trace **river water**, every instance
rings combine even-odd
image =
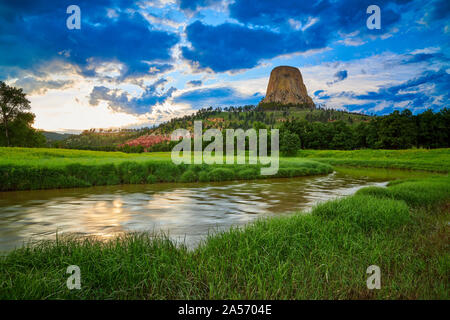
[[[277,179],[215,183],[130,185],[54,190],[7,192],[0,193],[0,251],[8,251],[30,241],[44,239],[54,239],[56,234],[70,232],[81,236],[90,235],[108,238],[125,231],[142,231],[163,232],[169,235],[172,239],[183,242],[190,247],[194,247],[209,233],[248,223],[257,218],[287,214],[300,210],[307,210],[319,202],[352,194],[362,187],[370,185],[385,185],[388,179],[384,178],[371,178],[364,175],[347,174],[336,172],[328,175],[287,179]]]

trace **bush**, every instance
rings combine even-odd
[[[157,177],[152,174],[149,174],[147,177],[146,181],[148,182],[146,183],[152,184],[157,182]]]
[[[140,182],[134,182],[144,180],[147,174],[147,170],[144,165],[141,164],[136,162],[127,162],[129,161],[120,163],[118,169],[120,173],[122,183],[142,183]]]
[[[234,173],[231,169],[221,168],[217,168],[212,170],[209,172],[209,177],[211,181],[220,181],[233,180],[234,178]]]
[[[156,176],[159,182],[172,182],[176,181],[180,174],[180,168],[176,165],[172,163],[159,163],[157,165],[152,173]]]
[[[208,172],[206,171],[201,171],[199,174],[199,181],[202,182],[208,182],[210,181],[210,177]]]
[[[142,174],[136,174],[132,176],[131,175],[130,182],[132,184],[141,184],[146,182],[146,179],[144,175]]]
[[[259,172],[256,170],[259,170],[259,168],[257,169],[245,169],[237,172],[237,174],[236,174],[239,179],[249,180],[253,179],[257,179],[259,176]]]
[[[182,174],[180,178],[180,182],[193,182],[197,181],[198,178],[195,172],[191,170],[188,170]]]

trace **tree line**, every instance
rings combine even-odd
[[[346,150],[366,148],[377,149],[405,149],[414,147],[419,148],[448,148],[450,135],[450,111],[447,107],[437,112],[429,110],[415,116],[408,108],[402,111],[395,111],[388,115],[374,117],[369,120],[350,125],[342,121],[334,121],[325,123],[319,122],[309,122],[305,120],[288,120],[281,125],[280,131],[291,136],[290,140],[298,138],[298,143],[302,149],[337,149]]]

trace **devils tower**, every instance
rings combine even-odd
[[[306,87],[303,82],[303,78],[299,69],[295,67],[287,66],[278,66],[271,71],[269,82],[265,98],[261,103],[275,103],[284,104],[305,105],[306,107],[313,108],[315,107],[313,100],[308,96]]]

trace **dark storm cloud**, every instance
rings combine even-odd
[[[19,68],[32,71],[39,64],[54,59],[61,59],[76,66],[84,76],[95,76],[95,68],[90,68],[92,63],[111,62],[117,62],[125,65],[122,78],[148,74],[151,69],[151,61],[166,62],[165,71],[170,60],[170,50],[179,41],[179,36],[169,32],[151,29],[147,21],[140,14],[127,12],[126,8],[134,8],[133,4],[128,1],[120,1],[108,0],[92,1],[82,0],[77,2],[81,9],[81,30],[68,30],[66,26],[67,13],[66,8],[73,1],[61,1],[57,3],[50,1],[33,1],[17,0],[0,4],[0,66],[4,69],[2,76],[7,78],[6,70],[13,70]],[[115,18],[108,17],[108,9],[116,10]]]
[[[188,39],[192,43],[192,48],[188,47],[182,47],[182,55],[186,59],[194,66],[198,65],[200,69],[205,68],[209,68],[215,72],[220,72],[252,68],[258,64],[261,59],[269,59],[282,54],[287,54],[299,51],[305,51],[311,49],[321,48],[325,46],[326,40],[318,30],[319,26],[313,26],[306,32],[298,31],[285,34],[259,29],[252,29],[235,24],[228,23],[216,26],[206,25],[199,21],[197,21],[187,27],[186,31]]]
[[[382,35],[389,32],[400,20],[399,12],[405,9],[409,1],[405,0],[380,1],[376,3],[382,8],[382,30],[370,30],[365,26],[368,15],[366,11],[367,7],[372,4],[372,0],[314,1],[281,1],[274,5],[273,0],[236,0],[229,7],[231,17],[237,19],[241,24],[226,23],[214,26],[206,25],[199,21],[190,24],[186,29],[187,37],[193,47],[182,47],[182,55],[194,67],[202,69],[208,68],[216,72],[233,71],[252,68],[260,63],[261,59],[270,59],[283,54],[288,54],[310,50],[324,48],[332,41],[337,39],[342,34],[356,33],[361,37],[377,35]],[[290,21],[296,21],[302,28],[292,28]],[[201,2],[191,0],[189,5],[193,8]]]

